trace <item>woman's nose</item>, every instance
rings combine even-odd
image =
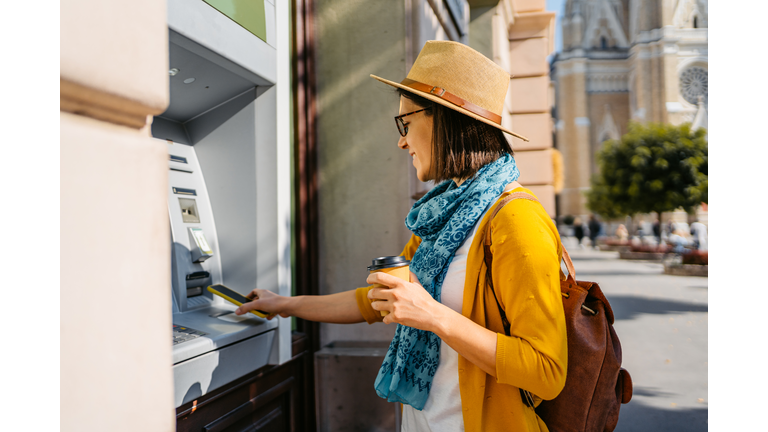
[[[408,147],[406,137],[401,136],[398,141],[398,147],[402,149],[404,149]]]

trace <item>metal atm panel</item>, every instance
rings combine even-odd
[[[235,306],[207,291],[209,285],[220,283],[244,295],[255,287],[290,296],[290,203],[277,192],[289,193],[290,175],[287,135],[278,133],[278,105],[275,48],[254,37],[243,34],[240,27],[208,5],[169,1],[169,77],[170,103],[167,110],[153,119],[152,133],[169,151],[168,211],[172,234],[171,285],[174,333],[173,364],[176,408],[268,364],[278,364],[291,358],[290,321],[281,317],[268,321],[249,314],[238,317],[233,314]],[[289,85],[289,77],[284,75],[284,85]]]
[[[266,365],[269,359],[277,322],[263,319],[251,314],[240,316],[234,315],[235,306],[205,290],[209,285],[226,282],[223,276],[222,263],[228,262],[221,256],[214,215],[201,167],[194,148],[186,144],[168,143],[169,159],[168,205],[172,236],[172,292],[174,308],[173,323],[175,331],[173,353],[175,397],[176,407],[186,403],[226,383]],[[202,247],[191,232],[203,233],[204,243],[202,248],[211,253],[205,258],[193,251]],[[236,257],[229,257],[231,264],[238,261]]]

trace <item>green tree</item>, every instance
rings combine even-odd
[[[689,123],[678,126],[664,124],[648,124],[630,123],[629,132],[619,140],[608,140],[598,154],[599,173],[593,177],[591,189],[587,194],[587,207],[593,212],[607,218],[654,212],[659,214],[682,208],[691,214],[698,205],[708,201],[707,148],[706,130],[702,129],[692,130]]]

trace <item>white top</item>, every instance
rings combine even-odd
[[[403,405],[402,432],[453,432],[464,431],[458,375],[458,353],[445,343],[441,341],[439,363],[426,404],[422,411],[417,410],[409,405]],[[495,201],[493,201],[477,221],[471,232],[456,252],[453,259],[448,268],[441,290],[441,303],[460,313],[462,309],[464,285],[466,273],[467,256],[480,222]]]

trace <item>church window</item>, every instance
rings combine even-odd
[[[607,44],[607,40],[604,36],[600,38],[600,42],[601,48],[602,50],[606,50],[608,48]]]
[[[701,67],[690,67],[683,72],[680,77],[680,90],[684,99],[691,104],[696,105],[698,104],[698,97],[703,96],[705,105],[708,101],[708,74],[707,70]]]
[[[693,28],[699,28],[698,25],[698,17],[694,16],[693,21]]]

